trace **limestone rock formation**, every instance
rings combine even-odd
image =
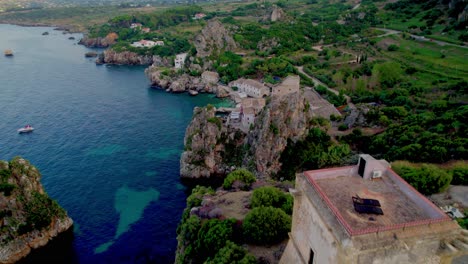
[[[288,138],[294,141],[302,139],[306,136],[309,129],[309,121],[314,115],[303,95],[302,92],[296,92],[283,97],[273,97],[271,101],[257,119],[253,130],[248,136],[248,143],[251,147],[251,152],[254,154],[252,158],[255,162],[255,166],[258,176],[263,177],[268,177],[278,172],[281,167],[279,160],[281,154],[286,147]]]
[[[203,78],[195,76],[191,76],[187,74],[179,74],[173,70],[168,71],[167,69],[161,68],[154,64],[146,69],[145,72],[151,82],[153,86],[158,87],[167,91],[176,93],[185,92],[189,90],[193,90],[198,92],[202,92],[213,93],[219,95],[218,97],[227,97],[228,95],[225,89],[219,87],[218,84],[212,82],[212,79]]]
[[[256,118],[253,129],[247,135],[240,131],[233,128],[229,128],[224,124],[218,127],[208,121],[214,118],[215,110],[196,109],[191,123],[186,131],[185,140],[186,151],[182,154],[181,163],[181,176],[188,178],[199,178],[225,174],[231,169],[230,165],[249,167],[255,170],[259,178],[267,178],[276,173],[282,168],[279,159],[286,146],[288,139],[295,141],[303,139],[307,134],[310,127],[309,121],[316,115],[305,98],[304,93],[300,91],[280,97],[273,97],[270,102]]]
[[[36,249],[45,245],[52,239],[61,233],[69,229],[73,224],[72,219],[68,217],[66,212],[53,200],[48,197],[43,188],[40,182],[40,172],[26,160],[19,158],[14,158],[11,162],[0,161],[0,263],[13,263],[18,261],[30,253],[32,249]]]
[[[197,34],[194,40],[194,44],[196,48],[198,57],[206,57],[210,55],[214,52],[218,52],[222,50],[233,51],[237,46],[234,40],[231,35],[228,31],[218,19],[211,19],[198,35]]]
[[[85,35],[78,43],[87,47],[94,48],[106,48],[110,46],[111,45],[115,44],[115,41],[117,37],[116,33],[112,33],[105,37],[89,38],[89,37]]]
[[[219,174],[223,172],[222,168],[219,167],[222,163],[220,154],[215,149],[218,140],[221,136],[222,131],[220,126],[211,120],[216,119],[215,114],[215,109],[212,107],[203,108],[195,107],[193,118],[189,126],[187,127],[184,139],[185,150],[181,157],[181,166],[180,171],[181,177],[190,178],[196,178],[209,177],[214,174]]]
[[[133,52],[128,51],[118,52],[112,49],[108,49],[103,52],[102,56],[99,56],[96,62],[100,64],[104,63],[108,64],[131,65],[149,65],[153,63],[153,56],[147,55],[139,55]]]
[[[285,13],[282,9],[277,6],[274,6],[270,15],[270,20],[273,22],[275,22],[283,19],[285,15]]]

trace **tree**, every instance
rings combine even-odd
[[[219,250],[225,246],[228,240],[233,240],[234,226],[237,220],[233,219],[222,220],[216,219],[210,219],[203,224],[198,233],[198,238],[196,242],[196,247],[197,257],[204,261],[208,257],[214,256]]]
[[[238,169],[228,174],[223,183],[223,188],[226,189],[230,189],[235,181],[239,181],[245,184],[246,184],[248,188],[250,185],[256,181],[256,178],[254,174],[247,170],[242,168],[243,169]]]
[[[412,165],[408,163],[395,163],[397,164],[392,164],[392,168],[403,178],[420,192],[427,195],[438,193],[446,189],[449,185],[452,179],[452,175],[446,171],[437,167],[437,166],[430,164],[423,164],[419,167]]]
[[[286,213],[290,215],[292,214],[293,199],[291,195],[283,192],[277,188],[270,186],[265,186],[267,187],[262,187],[254,190],[251,200],[251,206],[252,208],[273,206],[271,207],[282,209]]]
[[[287,233],[290,231],[291,225],[291,217],[286,214],[283,210],[277,208],[269,207],[261,207],[255,208],[250,212],[246,216],[243,223],[243,232],[246,242],[257,244],[272,244],[280,242],[287,237]]]
[[[255,257],[250,254],[242,247],[230,241],[227,241],[225,246],[220,250],[216,254],[213,259],[210,259],[205,262],[205,264],[253,264],[257,263]]]

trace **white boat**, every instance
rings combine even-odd
[[[31,132],[35,129],[32,126],[28,125],[26,125],[26,126],[17,130],[19,134],[20,133],[26,133]]]

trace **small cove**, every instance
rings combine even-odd
[[[75,221],[74,231],[65,242],[61,241],[59,246],[51,245],[48,250],[64,263],[173,263],[176,246],[176,228],[185,205],[185,188],[179,181],[179,158],[183,148],[183,138],[195,106],[203,106],[209,103],[218,105],[227,103],[205,94],[194,97],[185,94],[170,94],[160,90],[151,88],[142,67],[95,65],[92,59],[85,58],[84,54],[91,50],[77,44],[81,34],[67,34],[44,27],[21,27],[9,25],[0,25],[0,50],[13,49],[14,57],[0,57],[0,159],[9,160],[15,156],[24,156],[42,172],[42,182],[49,195],[61,204]],[[35,127],[35,131],[21,136],[15,130],[29,123]],[[50,32],[46,37],[41,34],[46,31]],[[69,40],[70,35],[77,40]]]

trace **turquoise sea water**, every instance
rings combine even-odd
[[[42,173],[42,182],[50,196],[58,201],[75,221],[73,236],[56,245],[52,244],[45,255],[39,252],[28,260],[35,261],[34,257],[42,256],[50,262],[59,260],[64,263],[173,263],[176,246],[176,228],[185,204],[185,188],[179,182],[179,158],[183,148],[183,137],[195,106],[224,103],[207,95],[191,97],[186,94],[170,94],[150,87],[142,67],[114,66],[97,66],[83,54],[90,50],[77,44],[80,34],[63,34],[50,28],[31,28],[0,24],[0,50],[13,49],[14,57],[0,57],[0,159],[7,160],[18,155],[30,160]],[[36,130],[29,134],[18,134],[15,130],[30,123]],[[48,37],[41,34],[45,31],[49,31]],[[77,40],[68,40],[73,35]]]

